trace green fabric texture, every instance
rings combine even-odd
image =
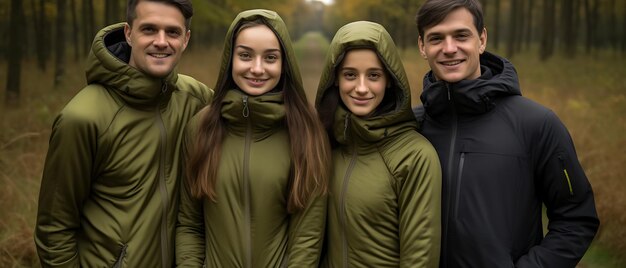
[[[195,79],[174,72],[164,79],[150,77],[116,57],[108,48],[107,40],[123,42],[123,22],[105,28],[96,35],[87,63],[88,84],[62,109],[53,124],[41,185],[35,240],[42,267],[171,267],[174,257],[174,238],[181,172],[181,148],[185,126],[192,116],[209,102],[213,92]]]
[[[221,116],[228,132],[223,142],[216,186],[216,203],[206,198],[198,199],[191,196],[188,183],[182,188],[180,209],[176,240],[177,266],[189,267],[318,267],[324,232],[326,216],[326,197],[315,198],[304,209],[288,215],[287,208],[292,164],[288,133],[285,123],[285,109],[282,92],[270,92],[260,96],[249,96],[239,89],[228,89],[222,102]],[[251,10],[240,13],[233,22],[226,36],[223,59],[219,79],[229,79],[234,30],[240,21],[263,18],[277,34],[298,87],[290,90],[298,90],[300,94],[304,94],[296,61],[285,24],[275,12],[264,10]],[[192,145],[199,127],[201,113],[194,118],[187,128],[185,151]]]
[[[323,263],[324,267],[437,267],[439,261],[440,239],[440,216],[441,172],[438,157],[432,145],[416,131],[417,127],[410,106],[410,87],[400,57],[391,37],[381,25],[372,22],[361,21],[348,24],[339,29],[331,43],[317,95],[317,107],[321,106],[330,90],[339,90],[335,82],[336,70],[348,49],[365,48],[375,50],[393,81],[392,86],[386,90],[394,90],[398,98],[392,111],[366,118],[356,117],[340,103],[335,114],[333,131],[338,145],[333,152],[334,171],[331,179],[328,206],[327,248]]]

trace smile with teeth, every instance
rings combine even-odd
[[[463,62],[463,60],[454,60],[456,61],[451,61],[441,62],[442,65],[451,66],[457,65]]]
[[[149,55],[153,56],[151,57],[160,58],[164,58],[169,56],[171,54],[163,53],[150,53]]]

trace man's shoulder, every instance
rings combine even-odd
[[[86,123],[92,123],[97,124],[102,123],[106,123],[107,119],[112,117],[124,106],[116,100],[104,86],[97,84],[89,84],[80,90],[65,106],[60,112],[59,116],[70,119],[72,119]]]
[[[190,76],[182,74],[178,74],[177,86],[180,91],[188,94],[198,99],[205,104],[209,102],[213,95],[213,91],[205,85],[205,84]]]
[[[535,101],[525,97],[521,96],[511,96],[502,99],[498,105],[499,105],[506,109],[510,114],[526,121],[537,121],[541,122],[545,120],[546,116],[553,114],[552,110],[545,106]]]

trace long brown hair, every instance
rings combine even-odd
[[[282,72],[280,81],[277,87],[283,94],[285,109],[285,124],[288,130],[292,164],[290,171],[289,193],[287,211],[291,213],[303,209],[315,195],[322,195],[328,192],[328,178],[330,174],[330,147],[323,127],[314,108],[307,101],[304,93],[297,90],[291,69],[288,62],[283,42],[271,25],[263,19],[259,18],[251,21],[241,20],[234,33],[231,42],[233,43],[237,36],[243,29],[261,25],[265,25],[274,31],[281,45],[283,56]],[[187,158],[187,176],[192,196],[199,198],[205,197],[217,203],[217,195],[215,190],[222,149],[222,144],[226,135],[225,123],[221,116],[222,102],[228,90],[236,87],[231,75],[232,65],[232,49],[234,45],[230,46],[231,53],[225,77],[219,77],[211,105],[201,111],[199,127]]]

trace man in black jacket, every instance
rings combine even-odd
[[[566,128],[552,111],[521,96],[517,75],[513,65],[505,59],[486,52],[487,32],[484,26],[481,5],[477,0],[427,0],[418,12],[417,19],[420,52],[432,69],[424,78],[424,89],[421,98],[424,105],[415,109],[416,118],[422,122],[422,134],[430,140],[438,152],[443,170],[442,231],[441,267],[575,267],[593,239],[599,225],[591,187],[577,158],[573,143]],[[544,238],[542,224],[542,204],[546,205],[548,218],[548,232]]]

